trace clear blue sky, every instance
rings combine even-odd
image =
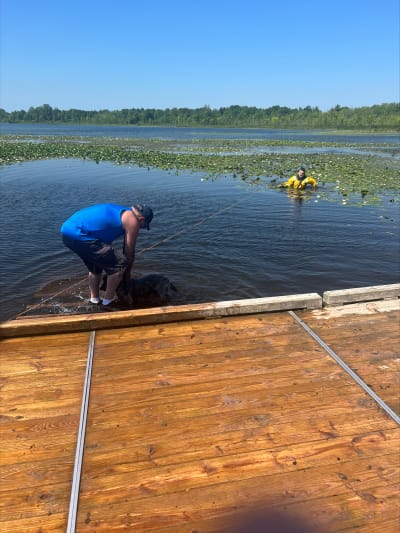
[[[245,105],[265,108],[275,105],[292,107],[318,106],[323,111],[338,105],[354,107],[399,101],[399,0],[0,0],[0,107],[9,111],[47,104],[60,109],[98,109],[197,107],[208,106],[215,108],[232,105]]]

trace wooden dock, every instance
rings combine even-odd
[[[239,531],[248,511],[277,510],[313,531],[324,533],[344,531],[397,533],[400,525],[400,397],[400,299],[397,285],[377,294],[370,290],[370,302],[356,296],[357,303],[335,304],[336,293],[325,298],[312,294],[280,299],[273,298],[63,317],[35,317],[1,323],[1,464],[0,532],[51,532],[196,532]]]

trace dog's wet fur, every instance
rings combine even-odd
[[[174,284],[165,276],[161,274],[151,273],[138,278],[132,278],[128,286],[123,281],[119,285],[116,292],[118,300],[118,305],[128,308],[139,308],[164,306],[169,304],[177,290]],[[101,290],[105,290],[107,285],[107,276],[105,276],[101,286]]]

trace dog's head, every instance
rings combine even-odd
[[[132,280],[128,291],[132,299],[133,305],[143,307],[154,307],[168,304],[171,300],[173,293],[177,291],[176,287],[172,284],[166,276],[155,274],[149,274]]]
[[[138,292],[142,291],[142,292],[150,294],[157,297],[164,303],[168,303],[171,299],[174,292],[178,292],[176,288],[170,281],[166,276],[155,274],[150,274],[137,280],[137,288]]]

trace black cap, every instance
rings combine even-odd
[[[135,206],[136,210],[144,217],[144,226],[148,231],[150,228],[150,222],[152,221],[153,217],[153,213],[152,209],[148,206],[144,204],[139,204]]]

